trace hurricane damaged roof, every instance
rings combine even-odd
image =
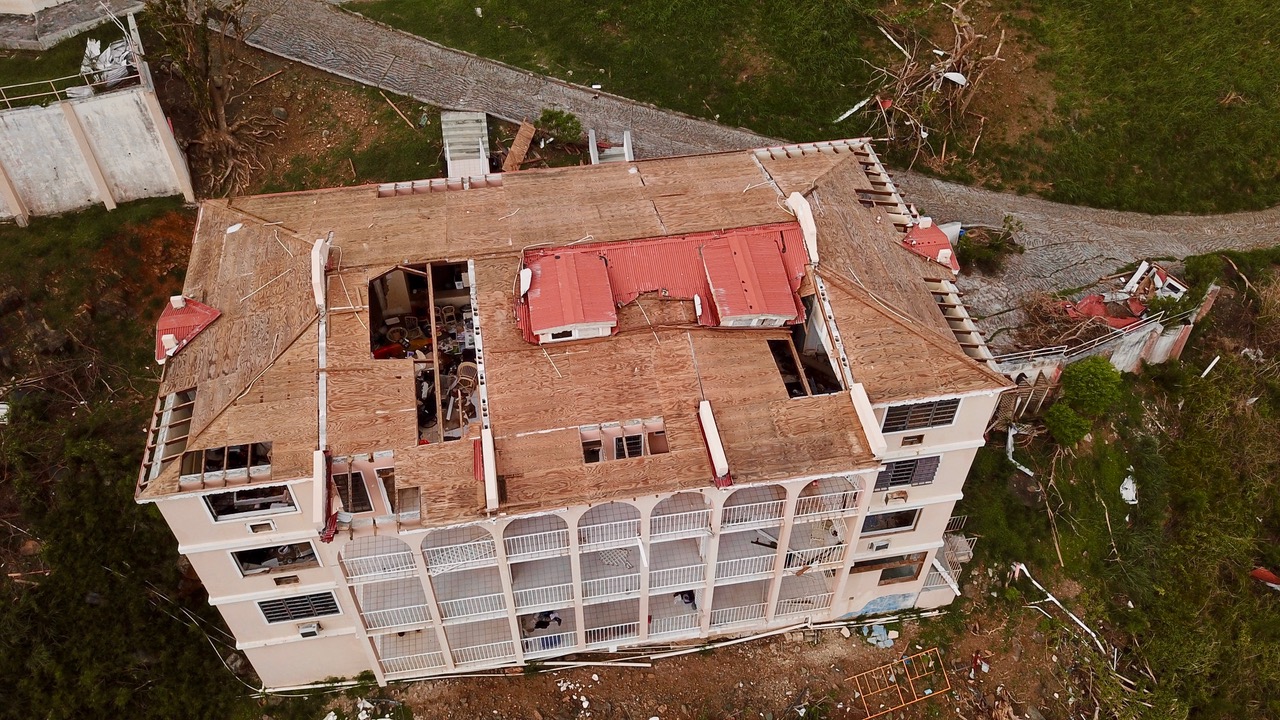
[[[184,295],[219,309],[224,314],[166,363],[161,394],[197,387],[189,449],[271,441],[274,479],[309,476],[321,429],[334,456],[394,450],[397,483],[422,486],[422,516],[429,526],[484,517],[485,493],[475,474],[471,441],[418,445],[413,361],[370,357],[370,281],[400,266],[469,261],[497,467],[506,487],[502,511],[515,512],[711,485],[711,467],[698,419],[699,402],[710,401],[735,483],[871,469],[879,466],[847,392],[791,398],[769,344],[791,338],[791,328],[729,329],[708,314],[769,315],[805,322],[804,299],[823,284],[854,376],[875,404],[1002,389],[1008,382],[962,352],[923,280],[947,270],[906,250],[893,222],[858,198],[871,185],[865,168],[879,163],[863,140],[774,149],[763,161],[752,151],[531,171],[491,177],[471,189],[397,192],[373,186],[205,201],[198,225]],[[662,418],[671,451],[618,463],[584,464],[579,427],[634,418]],[[576,323],[613,323],[612,337],[548,346],[531,343],[529,326],[545,330]],[[313,241],[332,236],[333,249],[322,285],[328,314],[317,313],[308,262]],[[817,229],[818,266],[811,264],[800,225],[783,200],[793,190],[808,197]],[[174,462],[139,493],[145,500],[180,491]],[[527,303],[521,303],[521,268],[534,271]]]

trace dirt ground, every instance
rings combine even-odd
[[[1028,718],[1051,720],[1093,716],[1093,707],[1081,689],[1076,642],[1038,612],[990,597],[1003,582],[978,569],[966,593],[971,611],[945,618],[905,623],[893,648],[883,649],[870,645],[856,627],[846,639],[840,629],[789,633],[653,662],[651,667],[581,667],[551,672],[544,666],[526,673],[396,684],[370,695],[398,702],[415,718],[449,720],[481,718],[551,720],[618,718],[625,720],[729,720],[801,718],[863,719],[876,714],[899,720],[950,718],[1005,720]],[[929,648],[939,644],[951,689],[896,711],[882,710],[873,703],[869,715],[851,677]],[[331,708],[357,718],[355,699],[335,701]],[[1054,589],[1068,598],[1080,590],[1066,583]],[[626,661],[649,662],[640,656]]]

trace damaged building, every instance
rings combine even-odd
[[[867,141],[851,140],[706,155],[208,201],[201,208],[183,295],[173,298],[157,326],[156,354],[164,369],[136,498],[159,508],[244,652],[268,687],[285,689],[370,670],[380,682],[510,666],[571,654],[754,632],[798,623],[948,604],[958,594],[958,564],[969,556],[971,542],[955,533],[952,512],[1006,379],[996,371],[954,285],[950,253],[913,250],[904,238],[922,222],[904,202]]]

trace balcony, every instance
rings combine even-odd
[[[796,550],[792,550],[787,553],[785,566],[789,569],[798,569],[807,567],[814,569],[825,569],[843,566],[845,547],[844,543],[834,546]]]
[[[436,547],[424,547],[423,552],[427,562],[429,573],[434,576],[444,573],[468,569],[495,566],[497,562],[495,543],[491,537],[484,537],[464,543],[447,545]]]
[[[775,615],[780,616],[804,615],[817,613],[829,609],[833,598],[832,592],[804,597],[783,599],[779,600]]]
[[[713,609],[711,615],[711,627],[716,628],[745,623],[761,621],[765,616],[766,603],[757,603],[749,605],[729,607],[721,609]]]
[[[859,492],[855,490],[848,490],[838,492],[798,497],[795,514],[796,519],[812,520],[845,516],[855,514],[857,510]]]
[[[654,638],[690,634],[696,634],[700,629],[700,616],[697,612],[667,617],[654,617],[649,624],[649,638]]]
[[[571,583],[566,583],[549,586],[514,590],[514,599],[516,610],[523,611],[553,609],[572,605],[573,597],[573,587]]]
[[[384,673],[388,676],[410,673],[416,673],[444,667],[445,665],[443,653],[438,651],[406,656],[380,659],[381,665]]]
[[[651,519],[650,538],[651,543],[660,541],[702,537],[710,535],[710,510],[702,510],[658,515],[654,515]]]
[[[509,536],[504,539],[504,546],[509,561],[513,562],[555,557],[567,555],[569,551],[569,535],[567,529]]]
[[[453,658],[456,666],[496,663],[513,660],[515,655],[514,643],[508,640],[453,649]]]
[[[769,501],[723,507],[721,526],[726,530],[742,530],[756,528],[766,528],[775,526],[779,524],[783,516],[785,505],[785,500],[774,500]]]
[[[772,576],[774,568],[774,555],[759,556],[717,561],[716,580],[735,578],[739,579],[750,578],[754,579]]]
[[[502,617],[508,615],[504,596],[501,592],[487,595],[450,600],[443,600],[438,603],[443,622],[449,624]]]
[[[583,525],[578,528],[578,535],[581,552],[587,552],[610,548],[628,547],[639,543],[640,525],[639,519],[630,519],[618,521]]]
[[[421,624],[429,622],[431,618],[429,609],[426,604],[367,611],[360,613],[368,630],[383,630]]]
[[[650,589],[654,591],[663,590],[685,589],[703,585],[705,580],[706,565],[690,565],[688,566],[657,570],[652,570],[650,574]]]
[[[572,651],[577,643],[576,632],[570,631],[526,638],[522,639],[522,648],[525,659],[530,659],[553,656]]]
[[[348,583],[352,585],[408,577],[417,575],[417,566],[411,551],[402,551],[357,557],[344,557],[341,562]]]
[[[640,588],[640,574],[632,573],[583,580],[583,596],[584,602],[591,601],[615,600],[625,598],[638,597]]]
[[[595,628],[587,628],[586,633],[586,644],[588,648],[595,648],[612,646],[622,641],[639,637],[639,622],[630,622]]]

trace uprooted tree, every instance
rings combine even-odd
[[[237,116],[232,108],[251,86],[237,92],[237,71],[245,66],[238,54],[243,45],[245,29],[241,22],[248,0],[148,0],[148,10],[162,40],[169,69],[184,82],[190,94],[190,102],[197,126],[194,137],[189,139],[189,150],[200,172],[202,183],[212,194],[229,194],[244,187],[255,170],[262,169],[256,158],[257,151],[276,137],[276,118],[268,116]]]

